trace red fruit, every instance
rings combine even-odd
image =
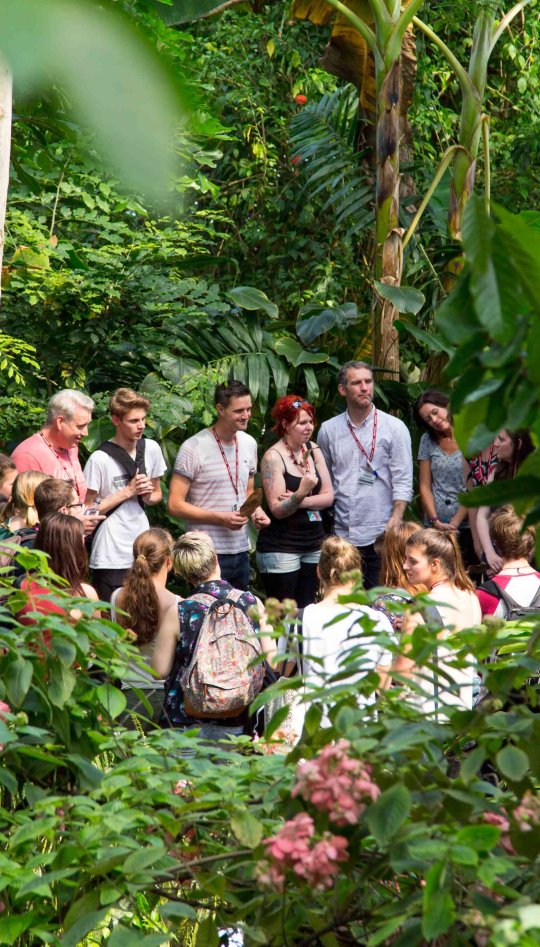
[[[303,94],[297,94],[295,97],[295,101],[298,105],[302,106],[306,104],[307,104],[307,97]]]
[[[300,160],[302,160],[300,155],[297,155],[292,158],[292,164],[295,165],[296,165],[302,161]]]

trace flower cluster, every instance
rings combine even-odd
[[[533,795],[529,789],[524,795],[519,806],[514,810],[514,817],[518,824],[519,828],[522,832],[532,831],[533,827],[540,823],[540,797]]]
[[[488,824],[493,825],[501,830],[501,835],[499,841],[500,846],[509,854],[515,854],[515,850],[513,846],[509,835],[510,823],[506,810],[504,808],[501,813],[489,811],[484,812],[483,817],[483,821]]]
[[[356,824],[368,804],[376,800],[380,794],[380,787],[371,780],[371,766],[349,756],[350,742],[342,738],[336,744],[326,746],[316,759],[302,762],[297,769],[297,781],[292,793],[292,797],[300,795],[303,799],[312,803],[317,809],[327,812],[330,820],[339,826],[343,826]]]
[[[298,105],[302,106],[306,104],[307,104],[307,98],[304,94],[298,93],[300,94],[295,95],[295,101]]]
[[[330,833],[324,833],[322,839],[310,847],[310,842],[314,834],[313,819],[307,814],[301,813],[287,822],[275,836],[264,841],[269,860],[261,864],[258,871],[258,878],[261,884],[283,891],[286,871],[290,869],[300,878],[304,880],[317,890],[323,890],[332,886],[340,862],[348,860],[347,839],[341,836],[335,836]]]

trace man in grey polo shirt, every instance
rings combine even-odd
[[[341,367],[338,378],[338,391],[346,399],[347,411],[322,424],[316,441],[324,455],[333,483],[335,495],[335,532],[359,548],[362,555],[365,587],[371,588],[379,583],[380,560],[374,548],[375,539],[387,528],[400,522],[412,495],[413,470],[410,434],[403,422],[375,407],[373,403],[374,387],[372,371],[369,365],[360,361],[351,361]]]

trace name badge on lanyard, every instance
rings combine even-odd
[[[372,465],[373,458],[375,453],[377,434],[377,409],[375,409],[373,420],[373,428],[371,448],[369,455],[359,440],[348,417],[347,418],[347,423],[350,433],[368,466],[360,468],[358,480],[358,484],[369,485],[373,485],[379,476]]]

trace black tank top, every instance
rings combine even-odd
[[[257,542],[257,552],[280,552],[303,553],[315,551],[321,547],[325,535],[321,519],[312,522],[309,515],[316,512],[298,508],[293,514],[282,519],[277,519],[268,511],[271,522],[269,526],[259,531]],[[285,463],[281,457],[284,467],[284,480],[287,491],[296,492],[300,484],[302,477],[290,474],[286,469]],[[311,495],[317,495],[321,489],[321,478],[315,465],[315,470],[317,477],[317,483]],[[320,518],[320,513],[315,514]]]

